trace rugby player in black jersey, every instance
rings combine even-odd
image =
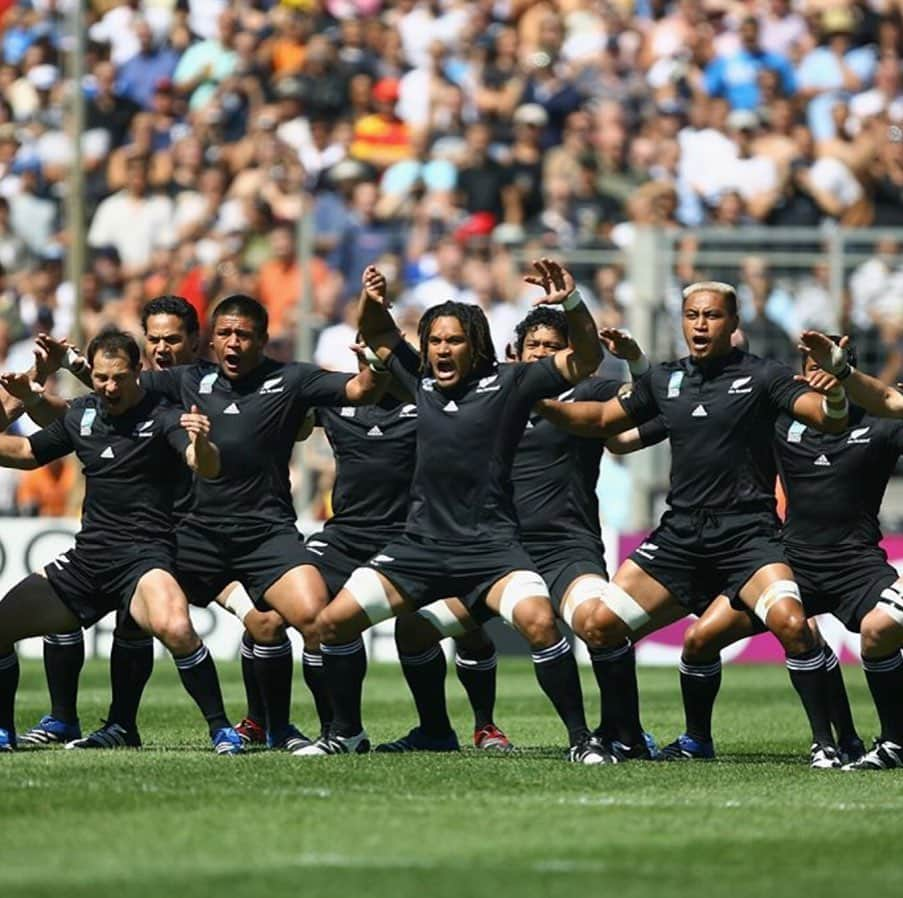
[[[847,425],[847,401],[842,389],[823,395],[796,381],[790,369],[731,347],[731,335],[739,325],[734,288],[718,282],[700,282],[684,289],[682,320],[689,356],[677,362],[658,364],[633,384],[623,387],[619,397],[604,403],[546,403],[552,421],[584,436],[606,438],[661,415],[670,433],[672,452],[670,506],[656,531],[622,564],[585,626],[590,644],[610,649],[625,648],[638,633],[647,633],[694,607],[700,597],[725,595],[741,607],[751,608],[783,644],[792,681],[803,703],[813,731],[812,757],[836,757],[826,696],[824,652],[807,625],[799,592],[780,543],[773,488],[776,470],[771,446],[775,419],[782,410],[816,430],[839,434]],[[615,658],[609,671],[596,670],[607,702],[611,695],[616,724],[627,733],[626,744],[638,745],[642,739],[634,671]]]
[[[325,672],[334,714],[329,736],[295,753],[303,757],[369,751],[369,740],[361,722],[361,691],[367,663],[360,635],[367,627],[398,614],[417,610],[442,593],[456,594],[477,619],[500,613],[531,645],[537,678],[568,729],[571,760],[599,764],[607,753],[593,745],[586,724],[576,663],[568,643],[557,629],[547,587],[518,540],[510,473],[516,448],[537,399],[558,394],[595,371],[602,356],[593,320],[575,292],[571,276],[554,261],[542,260],[530,281],[544,287],[544,303],[562,303],[568,316],[570,348],[531,364],[497,364],[485,316],[477,306],[448,302],[426,312],[419,325],[420,354],[405,343],[384,303],[379,273],[368,268],[360,315],[360,333],[394,377],[415,399],[417,407],[417,459],[405,532],[354,572],[338,596],[318,617]]]
[[[403,531],[409,507],[409,491],[415,467],[417,415],[417,405],[395,395],[391,386],[381,401],[373,406],[316,409],[315,423],[322,428],[334,453],[336,469],[332,495],[332,514],[320,532],[308,537],[309,564],[302,568],[308,591],[324,602],[336,596],[353,572]],[[445,634],[456,636],[457,668],[475,714],[474,745],[483,749],[508,749],[511,743],[492,720],[495,690],[495,644],[480,631],[466,635],[454,616],[438,608],[434,611],[438,622],[445,621]],[[387,751],[452,751],[460,747],[445,711],[444,701],[436,702],[426,695],[421,726],[396,742],[377,747]],[[446,668],[445,656],[431,644],[423,650],[399,651],[402,670],[410,685],[439,680],[443,691]],[[305,651],[305,674],[322,672],[322,655]],[[331,711],[327,702],[319,710],[322,732],[327,734]]]
[[[77,625],[88,626],[107,613],[125,606],[142,629],[158,637],[173,654],[182,682],[205,716],[216,752],[233,755],[242,751],[241,739],[226,719],[215,664],[191,625],[186,599],[175,578],[172,512],[177,482],[171,473],[183,459],[201,479],[216,477],[221,469],[218,448],[209,441],[210,421],[193,406],[185,413],[139,385],[140,349],[132,336],[113,330],[94,339],[88,349],[94,393],[71,403],[64,416],[29,438],[0,436],[0,465],[29,469],[76,451],[87,479],[81,528],[74,548],[48,564],[42,573],[32,573],[0,599],[0,751],[15,748],[14,703],[19,671],[14,645],[21,638],[57,632],[71,632]]]
[[[517,449],[511,475],[522,543],[547,584],[560,616],[579,637],[583,639],[583,625],[594,603],[602,600],[607,573],[604,558],[596,490],[603,447],[598,439],[584,439],[567,434],[536,414],[531,415]],[[532,363],[567,348],[568,342],[567,318],[562,312],[541,306],[530,313],[516,328],[513,360]],[[426,652],[445,632],[421,619],[425,611],[440,610],[438,603],[397,621],[399,649],[407,653]],[[648,369],[648,362],[635,342],[620,331],[608,329],[600,334],[607,349],[616,357],[629,359],[632,374],[638,375]],[[591,377],[559,395],[561,401],[594,400],[604,401],[615,396],[622,382]],[[410,682],[418,710],[427,708],[432,715],[444,714],[444,692],[438,671],[434,682]],[[603,732],[601,724],[595,735],[613,750],[613,760],[629,757],[653,757],[653,749],[644,741],[640,747],[621,743],[618,732]],[[590,644],[592,662],[597,663],[599,652]]]
[[[859,761],[849,765],[844,769],[882,769],[903,767],[903,659],[900,654],[903,643],[903,578],[897,578],[882,590],[875,605],[860,621],[862,665],[879,717],[881,732],[870,751]],[[844,386],[851,400],[874,418],[896,419],[893,423],[876,421],[868,431],[857,435],[859,440],[871,440],[864,446],[871,447],[872,438],[878,444],[886,441],[891,446],[885,451],[892,455],[894,445],[900,447],[898,423],[903,417],[903,393],[855,369],[845,354],[846,338],[838,346],[828,337],[817,332],[805,332],[800,344],[821,370],[812,370],[805,376],[810,385],[824,390],[831,387],[830,376],[835,376]],[[843,573],[844,578],[855,578],[863,565],[877,575],[878,556],[873,552],[871,566],[868,557],[843,555],[848,566]],[[881,484],[882,471],[870,471],[865,483],[865,495],[857,496],[860,503],[873,502]],[[881,432],[889,427],[894,435],[883,440],[870,436],[872,428]],[[885,571],[888,578],[892,569]]]
[[[276,610],[288,624],[301,631],[308,651],[318,651],[314,622],[322,600],[308,592],[301,568],[309,558],[297,533],[289,479],[289,462],[295,439],[311,406],[355,406],[379,400],[383,388],[368,367],[355,376],[328,372],[307,363],[281,363],[265,355],[268,320],[265,308],[249,296],[239,294],[224,298],[213,312],[211,345],[217,364],[202,362],[143,374],[147,387],[183,404],[196,405],[213,421],[222,460],[218,478],[196,481],[190,507],[177,527],[177,562],[182,584],[194,601],[205,603],[234,581],[242,583],[257,608]],[[254,645],[254,669],[266,709],[268,744],[291,750],[309,741],[290,724],[292,657],[287,639],[282,646]]]
[[[122,609],[117,617],[110,660],[112,703],[102,727],[82,738],[77,715],[78,680],[84,661],[84,642],[81,630],[66,634],[49,634],[44,637],[44,664],[52,704],[50,713],[18,738],[21,745],[43,746],[62,743],[71,749],[141,747],[137,716],[140,700],[153,668],[153,642]],[[232,583],[216,597],[216,601],[239,618],[248,630],[242,643],[242,670],[248,702],[248,716],[235,728],[246,742],[265,742],[265,707],[254,672],[253,641],[291,652],[279,614],[256,611],[241,583]],[[152,371],[195,362],[199,347],[199,322],[194,308],[181,296],[158,296],[142,309],[142,326],[145,336],[145,355]],[[29,376],[8,376],[0,380],[14,395],[29,404],[28,413],[44,426],[63,414],[68,406],[57,397],[41,393],[33,394]],[[52,372],[66,366],[82,380],[90,381],[89,367],[81,354],[64,341],[56,341],[46,335],[39,335],[36,350],[43,370]],[[177,520],[188,510],[193,477],[186,467],[173,509]]]

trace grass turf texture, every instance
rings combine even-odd
[[[318,895],[455,896],[484,893],[494,898],[602,894],[623,897],[654,895],[800,896],[897,895],[903,893],[903,872],[895,839],[903,810],[903,776],[898,772],[859,774],[808,770],[803,714],[782,669],[727,667],[715,721],[719,761],[689,764],[634,764],[589,769],[564,763],[562,731],[536,686],[529,663],[502,659],[497,719],[524,751],[513,757],[478,754],[355,757],[311,760],[258,750],[240,758],[215,757],[170,661],[159,660],[140,715],[145,750],[108,752],[24,751],[0,758],[1,829],[0,868],[4,890],[36,896],[163,895]],[[365,688],[365,720],[376,741],[400,736],[412,724],[412,708],[396,666],[373,665]],[[681,730],[678,676],[673,669],[642,669],[640,675],[645,724],[666,742]],[[16,717],[22,731],[48,709],[40,662],[24,662]],[[83,671],[80,712],[88,729],[105,711],[108,699],[106,664],[93,660]],[[861,672],[847,668],[847,679],[861,732],[870,738],[876,725]],[[220,664],[227,706],[238,717],[243,705],[238,664]],[[449,676],[452,717],[469,745],[470,720],[462,690]],[[295,690],[296,722],[314,730],[308,695],[298,673]],[[589,672],[584,670],[585,695],[595,695]],[[591,723],[597,716],[595,700],[586,699]]]

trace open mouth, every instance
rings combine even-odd
[[[454,362],[450,359],[439,359],[434,367],[436,379],[443,383],[453,379],[457,372]]]
[[[230,374],[236,374],[239,372],[241,360],[241,356],[236,353],[226,353],[223,358],[223,367],[226,372]]]
[[[710,346],[711,342],[709,337],[701,335],[694,335],[691,341],[694,351],[703,352]]]
[[[163,369],[172,367],[174,363],[172,356],[168,355],[159,355],[154,357],[154,362],[158,369]]]

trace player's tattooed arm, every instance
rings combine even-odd
[[[193,405],[189,411],[182,414],[180,418],[180,425],[188,434],[190,442],[185,453],[186,462],[197,475],[204,478],[216,478],[220,472],[220,454],[217,446],[209,440],[210,422],[208,417],[200,412],[197,406]]]
[[[620,402],[616,398],[603,402],[584,401],[580,402],[563,402],[556,400],[541,400],[534,409],[557,427],[577,436],[592,438],[607,439],[634,426],[633,420],[628,416]]]
[[[7,435],[0,435],[0,467],[30,470],[39,467],[38,462],[33,452],[30,440],[23,437]]]
[[[68,403],[60,397],[46,392],[43,386],[31,378],[30,373],[5,373],[0,376],[0,383],[12,401],[9,405],[4,401],[4,408],[10,421],[17,419],[25,412],[38,426],[44,427],[64,415],[68,407]]]
[[[557,370],[570,384],[576,384],[595,372],[602,360],[602,351],[595,323],[576,288],[574,279],[570,272],[559,263],[548,258],[532,261],[537,274],[525,276],[524,281],[543,288],[545,295],[536,301],[533,305],[561,305],[568,319],[569,348],[556,353],[554,357]]]
[[[825,335],[815,331],[805,331],[801,337],[800,348],[808,352],[822,370],[814,372],[804,379],[813,388],[823,392],[828,379],[837,379],[845,390],[851,401],[876,417],[903,418],[903,395],[894,387],[863,373],[848,363],[845,349],[849,339],[844,337],[839,346]]]

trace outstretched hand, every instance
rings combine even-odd
[[[818,366],[828,372],[835,373],[842,371],[847,360],[846,347],[849,341],[848,337],[841,338],[840,345],[835,343],[828,337],[819,331],[807,330],[802,333],[798,346],[801,351],[809,355]]]
[[[204,444],[209,444],[210,421],[208,417],[201,413],[197,405],[192,405],[189,412],[184,412],[180,418],[180,424],[182,428],[186,430],[193,445],[197,445],[199,441]]]
[[[387,279],[375,266],[371,265],[366,268],[362,277],[362,289],[367,299],[377,302],[384,306],[388,306],[387,299]]]
[[[808,375],[795,375],[794,379],[799,382],[805,383],[813,390],[824,395],[828,394],[840,387],[841,385],[837,378],[826,370],[821,369],[810,372]]]
[[[638,360],[642,355],[642,351],[638,343],[628,332],[615,328],[604,328],[599,331],[599,336],[606,350],[615,357],[629,362]]]
[[[41,385],[32,381],[27,373],[5,373],[0,376],[0,384],[10,395],[26,404],[37,400],[43,395],[44,389]]]
[[[534,301],[534,306],[562,304],[574,290],[576,285],[573,277],[569,271],[556,261],[545,257],[532,263],[538,274],[525,276],[524,280],[528,283],[542,287],[546,295]]]

